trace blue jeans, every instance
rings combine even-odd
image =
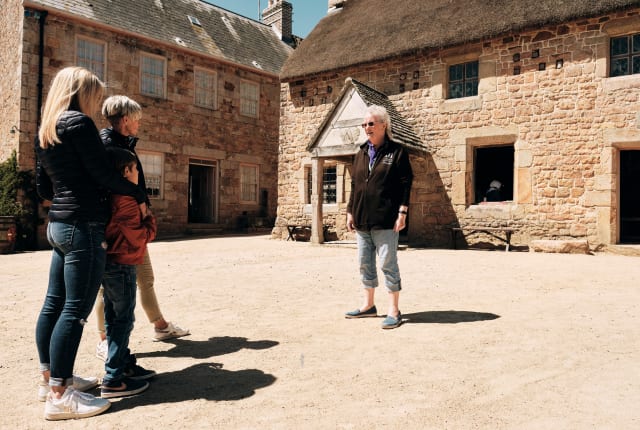
[[[95,301],[104,270],[106,259],[105,223],[80,222],[69,224],[52,221],[47,225],[47,238],[53,249],[49,275],[48,290],[36,324],[36,343],[38,351],[41,371],[50,370],[50,385],[65,386],[72,384],[73,368],[84,326]]]
[[[397,262],[397,250],[399,237],[399,233],[389,229],[384,230],[356,231],[360,272],[362,284],[364,288],[376,288],[378,285],[376,262],[376,253],[384,276],[386,289],[390,292],[396,292],[401,290],[401,282],[398,263]]]
[[[136,304],[136,266],[113,263],[107,263],[102,283],[104,290],[104,313],[106,334],[108,345],[108,357],[105,363],[106,374],[104,378],[105,383],[115,384],[123,380],[123,373],[127,368],[135,363],[135,358],[130,352],[128,347],[130,335],[133,328],[135,317],[134,313]]]

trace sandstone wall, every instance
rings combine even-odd
[[[13,150],[18,151],[18,142],[20,138],[20,86],[21,82],[20,75],[22,57],[21,53],[22,27],[23,16],[20,2],[10,1],[3,1],[0,13],[0,133],[0,162],[9,158]]]
[[[616,242],[618,235],[618,158],[620,149],[640,149],[638,126],[638,102],[640,95],[640,75],[608,78],[609,37],[637,32],[640,27],[639,9],[625,12],[514,34],[436,52],[422,52],[284,83],[281,92],[282,116],[280,130],[279,201],[277,226],[272,234],[282,238],[281,226],[297,222],[303,207],[299,197],[300,160],[309,156],[305,149],[323,120],[331,110],[347,77],[352,77],[388,95],[430,149],[430,154],[421,162],[424,166],[416,177],[410,212],[410,241],[443,246],[449,242],[447,224],[509,225],[520,229],[514,236],[514,243],[528,243],[533,239],[586,239],[592,247]],[[508,204],[489,206],[472,204],[473,147],[505,143],[514,144],[514,200]],[[480,65],[479,96],[448,100],[445,96],[448,65],[477,60]]]
[[[143,108],[137,150],[164,154],[164,172],[163,199],[152,201],[154,213],[158,218],[160,235],[182,234],[187,230],[188,185],[189,159],[216,160],[219,168],[218,213],[218,226],[228,229],[235,228],[238,218],[245,211],[249,217],[261,215],[260,202],[253,204],[240,203],[240,163],[259,164],[259,190],[268,193],[267,218],[275,218],[277,199],[277,160],[280,86],[278,78],[243,69],[208,58],[201,57],[144,39],[138,39],[96,27],[91,27],[50,14],[45,22],[44,101],[51,80],[57,71],[66,66],[74,65],[75,57],[76,34],[107,43],[107,62],[106,73],[107,95],[124,94],[139,102]],[[22,123],[26,144],[31,145],[36,129],[37,93],[38,25],[35,19],[25,19],[21,96],[23,102]],[[141,51],[167,58],[167,99],[155,98],[140,94],[139,85]],[[214,110],[194,106],[194,70],[198,66],[218,73],[218,108]],[[241,79],[260,83],[259,118],[250,118],[239,114]],[[109,126],[102,117],[94,116],[99,128]]]

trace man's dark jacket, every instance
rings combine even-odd
[[[110,216],[110,208],[105,189],[115,193],[134,197],[138,203],[145,202],[146,194],[126,179],[109,164],[107,155],[94,122],[82,112],[70,110],[64,112],[59,118],[56,125],[57,135],[61,142],[44,149],[40,147],[38,138],[35,139],[35,149],[37,157],[36,182],[37,192],[43,199],[52,201],[48,216],[51,221],[71,223],[78,221],[83,222],[106,222]]]
[[[147,192],[145,179],[142,165],[138,156],[135,150],[136,145],[138,141],[138,137],[128,136],[124,136],[111,128],[101,129],[100,136],[105,146],[112,146],[128,150],[134,153],[137,161],[137,168],[139,173],[138,182],[139,188],[145,193],[147,205],[151,207]]]
[[[356,230],[368,231],[374,229],[392,229],[397,218],[400,205],[408,206],[409,202],[413,176],[408,154],[401,145],[385,137],[385,141],[377,151],[373,168],[369,171],[368,141],[364,143],[354,157],[352,173],[352,186],[347,211],[352,214]]]

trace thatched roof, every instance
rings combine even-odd
[[[308,75],[379,60],[405,53],[457,45],[524,29],[556,24],[582,18],[601,15],[616,10],[640,5],[640,0],[432,0],[347,0],[342,8],[324,17],[286,62],[280,76],[285,81]]]
[[[173,46],[177,49],[184,49],[274,75],[279,74],[282,66],[292,50],[288,45],[281,41],[271,27],[200,0],[24,0],[25,7],[44,9],[52,13],[62,14],[112,28],[128,34],[137,35]],[[188,16],[198,19],[200,25],[193,24]]]

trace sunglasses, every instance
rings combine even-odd
[[[362,128],[366,128],[368,125],[368,127],[372,127],[374,126],[376,122],[370,122],[366,123],[362,123],[361,126]]]

